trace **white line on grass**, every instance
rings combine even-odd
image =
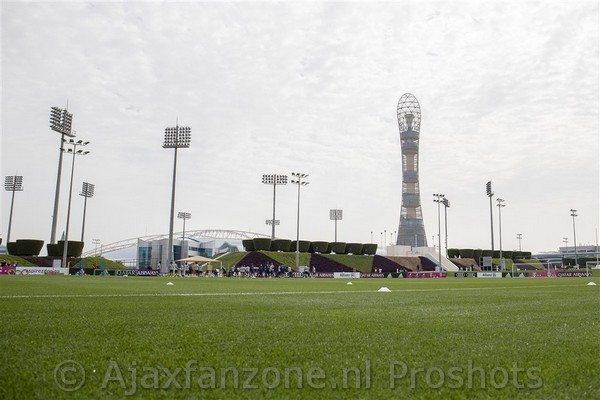
[[[341,290],[331,291],[295,291],[273,292],[234,292],[200,293],[135,293],[113,294],[82,294],[46,295],[0,295],[0,299],[17,299],[74,298],[94,298],[117,297],[195,297],[218,296],[244,296],[267,295],[296,295],[319,294],[346,294],[369,293],[378,293],[373,289],[369,290],[361,290],[345,291]],[[435,288],[413,289],[399,289],[390,291],[399,293],[406,292],[445,291],[484,290],[490,290],[526,288],[548,288],[577,287],[582,285],[551,285],[547,286],[531,285],[526,286],[504,287],[456,288]]]

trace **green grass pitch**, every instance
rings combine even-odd
[[[227,399],[233,398],[314,399],[465,398],[600,399],[600,278],[490,279],[465,278],[427,279],[279,279],[34,276],[0,276],[0,340],[2,351],[0,366],[0,399],[62,398]],[[385,293],[376,291],[384,285],[392,291]],[[586,285],[593,280],[598,286]]]

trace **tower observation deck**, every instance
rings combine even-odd
[[[415,97],[409,93],[402,95],[398,103],[397,114],[400,134],[402,158],[402,200],[399,226],[396,245],[419,247],[427,247],[427,241],[424,228],[420,197],[418,166],[418,157],[421,115],[420,105]]]

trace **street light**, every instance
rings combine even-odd
[[[447,220],[447,210],[450,206],[450,203],[448,199],[444,197],[442,200],[442,202],[445,208],[444,210],[445,212],[445,218],[444,216],[445,224],[445,243],[446,257],[448,254],[448,239]]]
[[[273,225],[280,225],[280,220],[265,219],[265,224],[270,226]],[[272,222],[274,221],[275,223]]]
[[[506,200],[499,198],[495,201],[497,201],[497,205],[499,214],[499,236],[500,256],[502,269],[504,269],[505,263],[504,265],[504,260],[502,254],[502,241],[501,220],[501,209],[506,206],[503,204]]]
[[[334,220],[335,222],[334,242],[337,243],[337,222],[338,220],[342,220],[343,216],[343,210],[339,209],[330,209],[330,220]]]
[[[16,191],[23,191],[22,183],[23,181],[23,176],[5,176],[5,191],[12,191],[12,196],[10,212],[9,217],[9,221],[7,237],[7,247],[10,240],[11,229],[14,201]]]
[[[432,195],[436,198],[433,200],[436,204],[437,202],[438,210],[438,247],[439,257],[438,261],[439,265],[439,270],[441,273],[442,269],[442,265],[441,246],[441,217],[440,206],[444,201],[444,194],[434,194]]]
[[[265,184],[273,185],[273,216],[272,221],[276,221],[275,215],[276,187],[278,185],[286,185],[288,179],[287,175],[269,174],[262,174],[262,183]],[[276,223],[272,223],[272,240],[275,240],[275,227]]]
[[[67,215],[65,234],[64,242],[63,246],[62,267],[65,268],[67,267],[67,256],[68,244],[69,230],[70,216],[72,193],[75,158],[76,155],[85,155],[89,154],[89,151],[77,150],[78,145],[82,147],[87,145],[90,143],[88,141],[84,142],[81,140],[76,141],[72,139],[66,140],[65,138],[64,143],[67,145],[73,147],[63,151],[68,154],[72,154],[72,165],[70,181],[69,192]]]
[[[517,233],[517,237],[519,244],[519,252],[521,252],[522,248],[521,250],[521,246],[522,234],[521,233]]]
[[[494,245],[494,241],[493,220],[493,207],[492,198],[494,194],[492,190],[492,183],[493,182],[489,181],[486,184],[486,193],[489,198],[490,202],[490,207],[491,239],[491,245],[492,255],[493,257]]]
[[[297,193],[298,193],[297,210],[297,230],[296,251],[296,271],[299,272],[299,230],[300,208],[300,187],[305,186],[310,183],[304,180],[309,176],[303,173],[292,172],[292,176],[295,177],[295,180],[291,180],[291,183],[296,184],[298,188]]]
[[[573,218],[573,227],[574,243],[575,263],[575,268],[578,268],[577,249],[576,233],[575,224],[575,219],[577,210],[573,209],[570,209],[572,218]]]
[[[162,148],[174,148],[174,160],[172,186],[170,214],[169,236],[168,240],[167,265],[163,265],[161,273],[167,272],[173,262],[173,236],[174,214],[175,193],[176,181],[177,157],[177,152],[178,148],[189,148],[191,137],[191,129],[188,127],[181,127],[177,125],[174,127],[165,128],[165,134]]]
[[[56,243],[56,233],[58,214],[59,200],[62,166],[62,159],[64,150],[63,143],[66,141],[65,136],[75,137],[76,133],[74,130],[71,130],[72,122],[72,114],[65,109],[61,109],[57,107],[52,107],[50,117],[50,128],[55,131],[61,134],[57,177],[53,212],[52,219],[52,223],[50,243],[52,244]]]
[[[81,239],[82,243],[84,241],[84,237],[85,221],[86,213],[87,199],[93,197],[94,193],[95,185],[87,182],[83,182],[82,189],[80,195],[84,197],[84,203],[83,218],[81,235]]]

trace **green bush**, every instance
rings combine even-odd
[[[473,258],[474,252],[474,250],[472,249],[461,249],[459,250],[460,258]]]
[[[311,242],[310,241],[300,240],[298,243],[299,252],[309,252],[311,244]],[[296,250],[297,245],[297,241],[292,241],[291,243],[290,250],[291,252],[295,252]]]
[[[17,243],[18,251],[20,256],[38,256],[40,252],[43,247],[44,242],[43,240],[25,239],[19,239],[15,242]]]
[[[10,255],[19,256],[19,250],[17,242],[7,242],[6,246],[7,252]]]
[[[513,259],[522,259],[523,257],[523,253],[520,251],[513,251],[512,258]]]
[[[253,240],[254,250],[259,250],[268,251],[271,249],[271,245],[272,241],[270,238],[254,238]]]
[[[243,241],[242,239],[242,244],[246,252],[247,251],[253,251],[255,250],[254,246],[253,239],[244,239]]]
[[[362,254],[367,255],[375,255],[377,251],[377,244],[371,243],[367,243],[369,244],[364,244],[362,251]]]
[[[60,256],[58,243],[52,244],[50,243],[46,245],[47,249],[47,255],[50,257],[58,257]]]
[[[481,258],[482,257],[492,257],[493,255],[493,251],[491,250],[482,250]]]
[[[362,252],[363,244],[361,243],[348,243],[346,246],[346,251],[351,254],[356,255],[360,255]]]
[[[329,242],[321,241],[313,241],[311,245],[311,252],[318,253],[326,254],[330,253],[331,249],[330,243]]]
[[[335,242],[330,244],[333,252],[337,254],[347,254],[346,245],[346,243],[344,242]]]
[[[531,259],[532,253],[530,252],[522,252],[523,259]]]
[[[513,257],[513,251],[503,251],[502,254],[503,258],[508,259],[512,259]]]
[[[271,246],[271,251],[280,251],[289,252],[290,250],[291,244],[291,240],[285,239],[276,239],[272,241]]]
[[[458,258],[460,253],[459,249],[455,248],[449,248],[447,251],[447,257],[450,258]]]
[[[81,257],[82,251],[84,246],[84,242],[80,241],[73,241],[69,240],[67,246],[67,257]],[[63,256],[64,246],[64,241],[60,240],[58,243],[58,250],[59,256]]]
[[[500,258],[500,251],[498,250],[494,250],[493,252],[493,256],[491,257],[496,258]]]
[[[474,249],[473,253],[473,257],[475,260],[479,260],[480,257],[482,257],[483,250],[481,249]]]

